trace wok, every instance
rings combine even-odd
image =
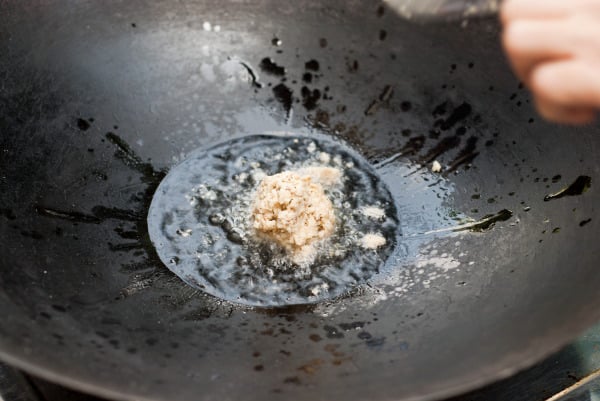
[[[289,399],[302,400],[428,400],[450,396],[512,374],[551,353],[600,317],[599,222],[597,215],[600,136],[596,127],[572,128],[548,124],[536,117],[527,93],[509,71],[498,43],[498,28],[494,19],[422,26],[401,20],[383,4],[355,1],[113,1],[5,1],[0,1],[0,246],[2,251],[0,275],[0,358],[34,374],[94,394],[118,399],[177,400]],[[350,144],[374,165],[395,198],[400,222],[398,246],[379,273],[341,297],[325,302],[281,308],[254,308],[223,301],[187,286],[160,262],[147,235],[146,214],[154,191],[168,169],[194,150],[235,137],[272,131],[332,135]],[[470,218],[477,219],[506,209],[501,220],[462,231],[443,231]],[[558,199],[543,200],[574,182],[578,184]],[[428,171],[434,159],[446,168],[439,174]]]

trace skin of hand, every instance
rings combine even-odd
[[[501,10],[501,19],[503,26],[503,44],[515,72],[525,85],[529,87],[535,98],[535,103],[540,114],[549,120],[560,123],[583,124],[593,120],[597,111],[600,107],[600,0],[504,0]]]

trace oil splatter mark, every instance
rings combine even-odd
[[[591,177],[582,175],[577,178],[572,184],[565,188],[555,193],[546,195],[544,198],[544,201],[548,201],[561,198],[567,196],[575,196],[580,195],[587,191],[591,186]]]
[[[494,226],[496,222],[509,220],[513,216],[513,212],[507,209],[504,209],[495,214],[487,215],[478,220],[470,222],[456,226],[439,229],[426,232],[425,234],[429,234],[447,232],[451,231],[454,232],[464,231],[468,230],[474,232],[481,232],[486,231],[490,229]]]
[[[344,337],[344,334],[335,327],[327,325],[323,327],[326,333],[326,337],[332,339],[339,339]]]
[[[448,118],[440,122],[439,125],[440,129],[444,131],[448,130],[456,125],[456,124],[465,119],[471,114],[472,110],[471,105],[465,102],[460,105],[461,106],[456,107]]]
[[[478,156],[479,152],[476,151],[476,147],[478,139],[477,137],[471,137],[467,140],[467,144],[461,149],[459,153],[456,157],[450,164],[450,165],[444,174],[446,175],[458,169],[461,165],[466,164],[471,162]]]
[[[285,68],[276,64],[272,59],[267,57],[262,59],[259,65],[259,68],[266,73],[276,76],[281,76],[285,75]]]
[[[76,122],[77,123],[77,127],[81,130],[84,131],[88,130],[91,126],[90,122],[84,119],[80,118],[78,118]]]
[[[126,239],[136,239],[136,241],[118,244],[108,243],[109,249],[113,251],[130,251],[142,249],[147,254],[143,262],[122,265],[123,271],[128,272],[146,271],[142,274],[135,274],[128,285],[121,292],[121,296],[125,297],[146,288],[150,287],[155,280],[166,274],[171,275],[169,271],[164,268],[150,240],[146,222],[146,214],[154,193],[160,182],[166,174],[166,170],[155,170],[152,165],[143,161],[131,148],[126,142],[114,133],[108,132],[105,137],[116,147],[115,155],[124,165],[140,173],[142,183],[146,184],[146,188],[138,199],[141,204],[134,210],[128,210],[98,205],[93,207],[90,214],[74,210],[62,210],[44,205],[36,205],[35,210],[41,216],[69,221],[76,223],[100,224],[108,220],[117,220],[134,224],[134,231],[115,230],[120,237]]]
[[[289,114],[291,110],[292,106],[293,96],[293,92],[284,84],[280,83],[272,89],[276,100],[282,105],[285,111]]]
[[[312,359],[307,363],[299,367],[298,370],[299,370],[307,374],[312,375],[316,373],[322,366],[325,362],[321,359]]]
[[[262,88],[263,84],[259,82],[258,76],[255,72],[253,68],[247,63],[242,61],[239,61],[240,65],[241,65],[245,68],[248,73],[250,77],[252,86],[258,89]]]
[[[393,85],[386,85],[380,94],[377,99],[372,101],[367,108],[364,113],[367,117],[368,116],[375,114],[381,106],[389,101],[393,95]]]
[[[582,220],[579,224],[580,227],[583,227],[592,221],[592,219],[591,218],[587,218],[589,219]]]
[[[316,108],[317,104],[321,97],[321,92],[317,89],[311,90],[305,86],[301,88],[301,94],[304,107],[308,110],[312,110]]]
[[[319,71],[320,66],[317,60],[312,59],[305,63],[305,68],[306,70],[315,71],[315,72]]]

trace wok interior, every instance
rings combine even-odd
[[[600,309],[596,209],[599,197],[594,185],[583,195],[543,203],[543,197],[583,175],[598,177],[596,127],[562,128],[541,122],[503,60],[495,20],[424,26],[404,22],[383,6],[362,2],[187,2],[80,3],[55,2],[2,2],[0,12],[8,18],[0,37],[0,148],[2,244],[0,348],[5,359],[54,380],[104,395],[173,400],[283,397],[300,399],[423,399],[457,392],[511,373],[557,348],[596,318]],[[162,173],[196,148],[237,136],[273,131],[314,132],[340,135],[374,163],[402,153],[381,172],[397,199],[403,237],[397,252],[376,279],[347,297],[316,306],[281,309],[244,308],[203,294],[185,285],[158,261],[145,232],[145,213]],[[485,232],[419,236],[432,228],[431,216],[450,227],[454,213],[479,217],[506,208],[515,215]],[[433,158],[457,169],[438,182],[425,170]],[[283,77],[257,68],[267,56],[286,70]],[[293,94],[291,105],[286,100],[285,87]],[[317,60],[318,72],[305,64]]]

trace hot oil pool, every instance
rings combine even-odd
[[[249,305],[276,306],[312,303],[338,296],[377,273],[396,245],[399,225],[396,208],[390,192],[371,167],[358,153],[339,141],[331,138],[296,136],[281,136],[260,135],[243,137],[192,152],[188,158],[172,169],[159,186],[152,201],[148,217],[149,234],[163,263],[188,284],[220,298]],[[341,184],[324,188],[335,209],[336,227],[333,235],[319,244],[315,259],[309,264],[295,264],[278,245],[259,239],[252,229],[251,207],[256,189],[263,177],[286,171],[296,171],[308,167],[334,167],[341,172]],[[376,234],[385,238],[385,244],[374,249],[364,246],[365,236]]]

